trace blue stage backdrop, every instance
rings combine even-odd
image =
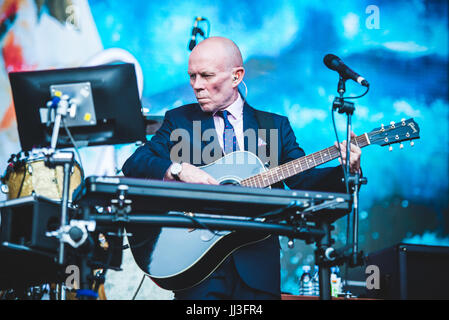
[[[254,0],[200,1],[182,0],[148,1],[90,0],[89,5],[103,48],[121,48],[130,52],[139,62],[142,68],[144,81],[142,102],[152,115],[162,115],[172,108],[195,101],[187,76],[188,46],[192,26],[195,16],[206,17],[210,23],[210,36],[223,36],[233,39],[241,49],[246,70],[247,102],[254,107],[288,116],[300,145],[308,154],[332,145],[336,139],[332,126],[331,105],[337,93],[338,74],[326,68],[322,59],[328,52],[337,55],[348,65],[365,77],[371,84],[369,94],[355,101],[356,109],[353,118],[353,129],[358,135],[394,121],[412,118],[420,125],[421,137],[413,147],[407,142],[401,150],[397,144],[390,153],[388,147],[370,146],[362,150],[362,169],[369,182],[360,192],[360,248],[369,253],[401,242],[449,245],[448,170],[449,125],[448,68],[448,2],[415,0],[389,1],[338,1]],[[288,249],[284,237],[282,243],[282,291],[297,293],[298,276],[302,265],[314,263],[313,248],[297,241],[294,249]],[[346,242],[346,219],[340,219],[333,234],[339,247]],[[336,113],[336,124],[340,140],[345,139],[346,116]],[[363,94],[364,88],[348,80],[347,95]],[[207,33],[208,25],[202,22],[200,26]],[[338,162],[334,161],[326,165],[335,166]]]

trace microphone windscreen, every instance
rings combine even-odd
[[[340,59],[336,56],[332,54],[328,54],[324,57],[323,61],[324,63],[329,69],[339,71],[337,70],[339,65]]]
[[[191,52],[196,45],[196,40],[192,40],[194,39],[190,40],[189,45],[189,49]]]

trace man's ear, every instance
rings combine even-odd
[[[232,75],[233,87],[237,87],[241,82],[243,79],[245,72],[245,71],[243,67],[236,67],[238,68],[233,68]]]

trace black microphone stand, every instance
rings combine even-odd
[[[346,183],[348,187],[348,191],[351,195],[353,204],[352,229],[352,252],[346,257],[349,266],[354,267],[362,265],[364,257],[363,252],[358,250],[358,237],[359,207],[359,191],[362,184],[367,184],[367,178],[361,176],[359,171],[352,173],[350,171],[350,143],[346,143],[346,153],[347,157],[345,165],[345,175]],[[340,76],[338,86],[338,90],[340,97],[335,99],[339,102],[332,107],[339,109],[338,113],[346,113],[347,117],[347,141],[350,141],[352,128],[351,130],[352,122],[351,124],[352,115],[355,109],[354,103],[350,102],[344,100],[343,95],[345,92],[345,83],[346,79]],[[350,220],[348,214],[348,232],[349,230]],[[347,245],[349,245],[349,233],[347,236]]]
[[[346,162],[344,167],[346,183],[348,188],[348,192],[351,194],[353,205],[353,219],[352,224],[353,228],[352,237],[352,252],[349,258],[349,266],[354,267],[363,264],[363,252],[358,252],[358,232],[359,210],[359,194],[360,186],[367,183],[367,179],[360,176],[360,172],[350,173],[350,143],[346,143]],[[333,108],[338,110],[339,113],[345,113],[347,116],[347,142],[351,141],[352,123],[352,116],[355,109],[354,103],[350,102],[344,100],[345,86],[346,79],[340,76],[338,84],[338,89],[339,97],[334,100]],[[349,215],[348,216],[348,227],[350,222]]]
[[[63,166],[63,183],[61,205],[61,210],[60,227],[55,236],[59,239],[59,246],[57,263],[61,267],[63,267],[65,263],[65,239],[64,235],[67,229],[69,217],[68,218],[70,180],[71,170],[74,163],[74,153],[70,151],[59,151],[56,149],[57,145],[57,141],[59,133],[61,121],[63,121],[69,111],[68,96],[64,96],[57,102],[56,109],[56,117],[54,122],[50,149],[46,152],[45,159],[45,165],[50,168],[54,168],[58,166]],[[65,300],[65,293],[62,282],[58,286],[58,300]]]
[[[331,299],[330,267],[336,265],[340,265],[346,263],[351,267],[363,265],[364,257],[362,250],[359,253],[358,242],[359,196],[360,185],[368,183],[366,177],[361,177],[359,172],[350,173],[350,149],[352,126],[352,116],[355,109],[354,103],[345,100],[343,96],[346,90],[345,83],[347,79],[339,76],[338,89],[339,97],[334,98],[333,107],[333,111],[337,109],[339,113],[345,113],[347,117],[346,161],[344,165],[342,164],[344,172],[344,180],[348,192],[351,197],[351,201],[353,205],[352,216],[352,246],[349,246],[349,236],[350,214],[348,214],[348,223],[347,246],[341,249],[337,250],[331,247],[334,242],[329,236],[333,228],[328,223],[324,222],[322,226],[326,234],[317,244],[317,249],[315,252],[315,259],[319,268],[319,281],[320,299],[325,300]]]
[[[70,96],[61,94],[61,99],[56,101],[56,117],[54,122],[50,149],[46,151],[45,158],[45,165],[51,168],[62,166],[64,175],[62,193],[60,226],[58,230],[51,232],[47,232],[47,236],[51,237],[55,237],[59,239],[59,245],[57,262],[61,270],[67,263],[66,244],[69,244],[76,249],[86,242],[87,238],[87,231],[95,228],[91,223],[84,221],[69,220],[70,183],[71,171],[75,161],[73,152],[57,150],[57,144],[61,122],[64,122],[69,112],[76,114],[77,105],[71,101],[69,104]],[[96,299],[96,293],[90,290],[92,277],[90,275],[92,271],[88,261],[91,255],[91,248],[86,244],[83,248],[79,248],[78,252],[82,257],[79,262],[80,285],[79,295],[78,299]],[[57,300],[66,300],[65,283],[62,278],[57,285]],[[53,101],[49,103],[50,107],[55,107]]]

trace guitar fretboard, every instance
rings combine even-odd
[[[240,182],[240,185],[250,187],[264,188],[302,172],[340,157],[340,154],[337,147],[332,146],[322,150],[300,158],[296,159],[267,171],[248,178]],[[360,148],[364,147],[370,144],[370,142],[367,134],[366,133],[352,139],[351,143],[358,146]]]

